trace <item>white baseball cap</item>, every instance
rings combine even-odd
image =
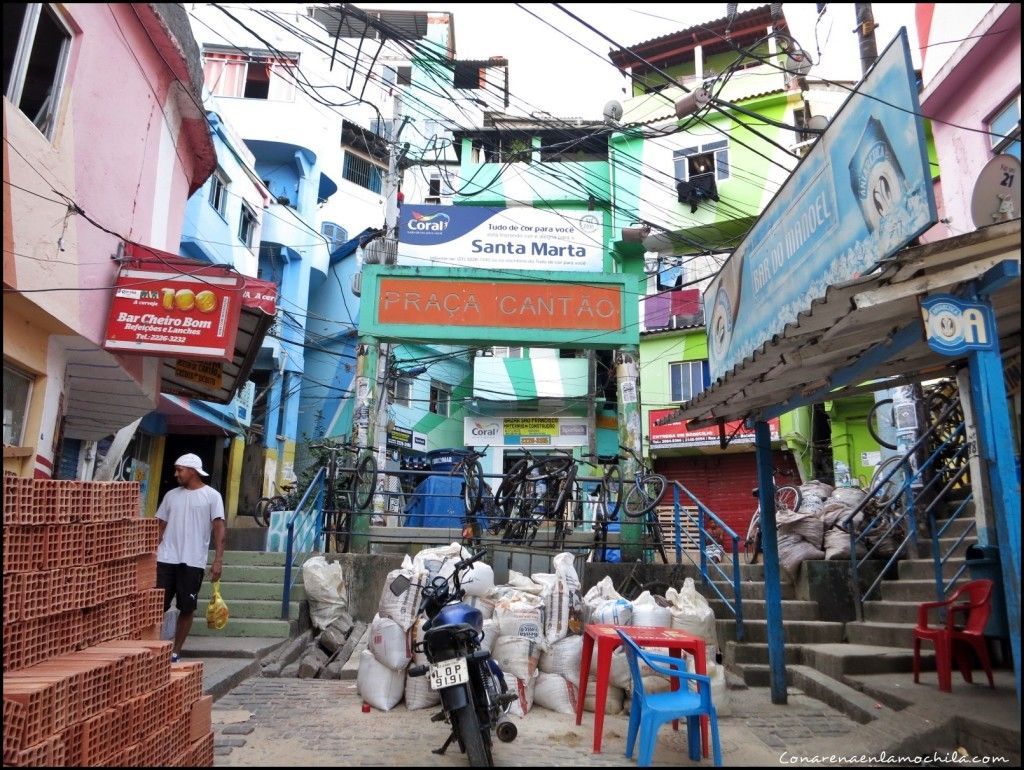
[[[174,463],[175,466],[187,467],[196,469],[201,476],[209,476],[203,469],[202,459],[198,455],[191,453],[180,456]]]

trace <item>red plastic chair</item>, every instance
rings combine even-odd
[[[987,676],[991,688],[995,688],[984,631],[991,611],[991,595],[994,583],[990,580],[983,579],[970,582],[957,589],[946,601],[921,603],[918,608],[918,620],[914,632],[913,671],[915,684],[919,682],[921,640],[931,640],[935,647],[939,690],[951,693],[951,666],[954,657],[961,674],[968,683],[972,683],[970,650],[976,653]],[[928,626],[928,611],[938,608],[946,608],[946,627]],[[958,615],[967,616],[960,624],[956,623]]]

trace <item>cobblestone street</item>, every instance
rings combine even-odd
[[[466,766],[466,759],[454,745],[444,757],[430,753],[445,739],[445,725],[429,722],[435,709],[408,711],[402,703],[390,712],[363,713],[354,681],[333,681],[250,678],[218,701],[214,713],[216,766]],[[795,691],[785,707],[772,706],[766,688],[732,692],[732,715],[719,719],[724,764],[731,765],[777,765],[782,751],[798,754],[835,746],[836,738],[854,730],[857,725],[838,712]],[[536,708],[524,719],[515,719],[520,733],[514,744],[495,743],[494,756],[497,766],[620,766],[626,763],[624,752],[628,715],[606,717],[601,755],[591,754],[593,715],[586,713],[582,725],[576,727],[574,717]],[[667,727],[660,730],[655,766],[682,766],[694,764],[687,758],[685,725],[677,734]]]

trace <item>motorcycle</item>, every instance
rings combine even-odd
[[[428,618],[423,627],[423,641],[415,644],[413,650],[426,656],[428,664],[409,667],[408,676],[428,676],[431,689],[440,692],[442,709],[431,721],[446,721],[451,727],[451,732],[442,746],[432,752],[441,756],[455,740],[467,756],[471,767],[493,767],[491,730],[504,742],[511,742],[517,735],[516,725],[506,715],[517,695],[508,692],[501,669],[481,643],[483,639],[483,617],[479,610],[463,602],[465,592],[461,584],[462,575],[487,553],[482,550],[456,564],[450,578],[438,574],[423,586],[419,612]],[[415,584],[405,576],[398,576],[389,587],[395,596],[400,596]]]

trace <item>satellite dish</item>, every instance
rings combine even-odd
[[[603,113],[604,120],[608,122],[617,122],[623,117],[623,108],[620,102],[613,100],[610,101],[604,106]]]
[[[1000,154],[991,159],[982,170],[975,184],[972,196],[971,211],[974,224],[978,228],[1021,217],[1021,163],[1016,157],[1006,154]]]

